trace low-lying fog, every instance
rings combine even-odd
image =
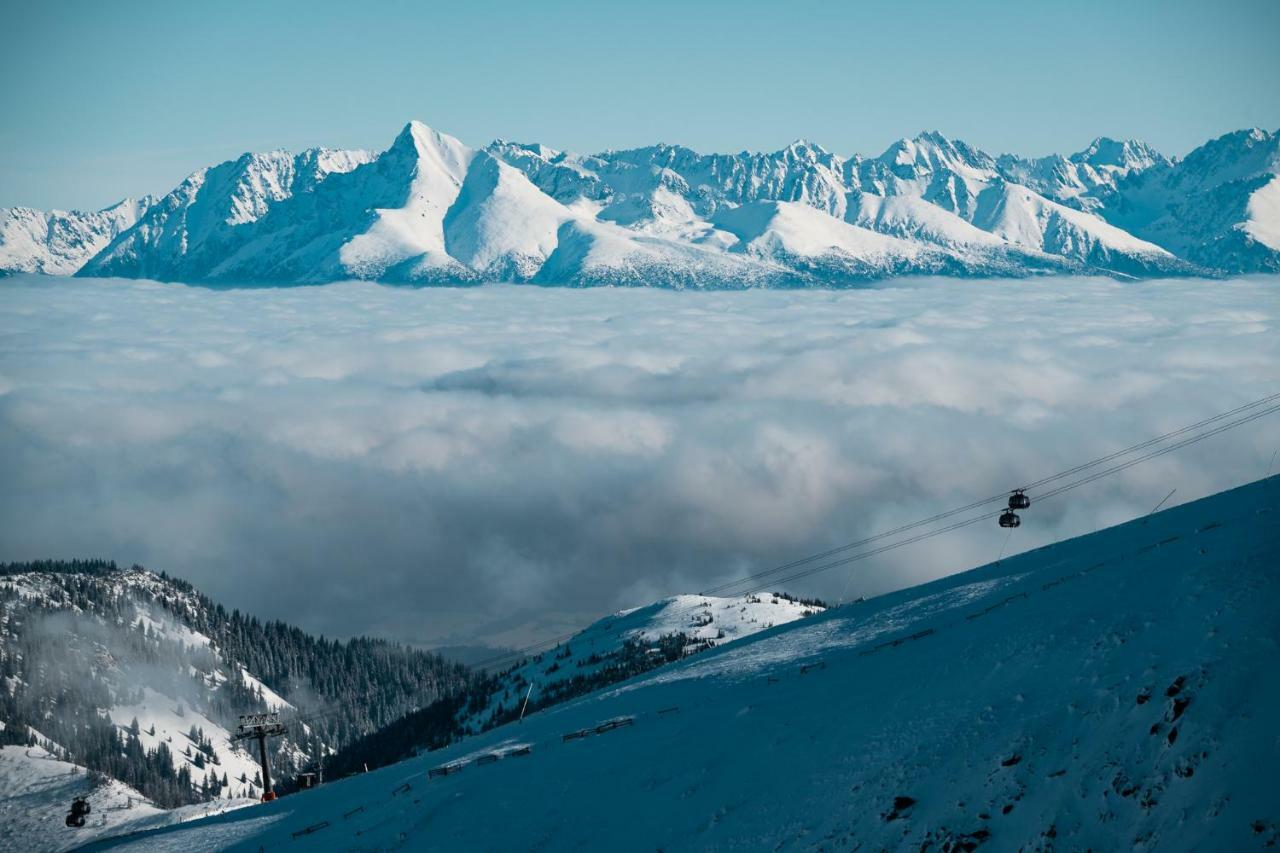
[[[985,282],[940,281],[861,291],[712,293],[519,287],[409,290],[357,283],[305,288],[225,291],[150,283],[17,277],[0,283],[0,559],[93,556],[139,563],[186,578],[223,603],[331,635],[366,633],[425,643],[524,642],[575,628],[608,611],[710,586],[1029,481],[1280,390],[1280,278],[1123,284],[1089,279]],[[1174,504],[1261,477],[1280,445],[1279,414],[1031,507],[1008,544],[1009,553],[1147,513],[1172,488]],[[855,564],[848,595],[874,594],[994,560],[1007,537],[991,521]],[[849,575],[839,569],[797,585],[794,592],[839,597]]]

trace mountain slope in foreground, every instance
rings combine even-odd
[[[1280,695],[1274,675],[1280,620],[1275,606],[1280,578],[1280,476],[899,593],[829,611],[667,667],[434,753],[268,804],[116,842],[137,850],[290,849],[855,849],[971,850],[988,843],[995,849],[1253,849],[1280,842],[1280,806],[1269,778],[1280,757],[1274,710]],[[459,771],[431,778],[428,770],[448,763]]]

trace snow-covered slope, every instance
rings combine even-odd
[[[255,800],[244,799],[222,800],[167,810],[160,809],[135,790],[117,781],[91,773],[86,768],[63,761],[41,747],[0,746],[0,818],[0,851],[56,851],[69,850],[106,836],[115,836],[170,825],[253,804]],[[92,808],[84,827],[70,828],[65,825],[65,818],[73,799],[84,797]]]
[[[97,214],[47,214],[23,208],[4,211],[0,227],[0,270],[236,284],[298,284],[357,278],[411,284],[458,284],[497,280],[576,285],[610,284],[665,287],[840,286],[899,275],[987,276],[1079,272],[1125,276],[1190,275],[1274,269],[1280,240],[1275,135],[1243,130],[1207,144],[1179,163],[1138,141],[1098,138],[1080,153],[1033,158],[991,154],[933,131],[901,139],[877,157],[842,157],[803,139],[774,152],[707,155],[667,144],[587,155],[500,140],[478,150],[415,120],[381,153],[313,149],[296,156],[280,151],[250,155],[200,170],[155,204],[125,203]]]
[[[572,849],[666,850],[851,849],[1255,849],[1280,843],[1280,808],[1270,776],[1280,757],[1274,719],[1280,686],[1273,677],[1280,624],[1274,605],[1280,595],[1280,477],[1273,478],[912,589],[828,611],[666,667],[436,752],[265,805],[122,841],[114,847],[156,851],[416,848],[451,850]]]
[[[798,202],[754,202],[720,212],[714,219],[716,226],[738,238],[731,250],[774,262],[822,280],[845,279],[849,280],[876,279],[913,272],[945,272],[950,257],[945,251],[921,243],[883,234],[829,215],[820,210]]]
[[[1136,238],[1096,216],[1049,200],[1019,185],[1001,181],[986,188],[979,194],[972,221],[978,227],[1009,243],[1036,252],[1072,259],[1094,269],[1133,276],[1187,273],[1187,264],[1159,246]]]
[[[500,673],[497,684],[484,707],[465,709],[461,723],[462,730],[481,731],[487,721],[501,716],[504,710],[518,711],[528,698],[528,707],[535,710],[573,695],[577,686],[572,682],[598,677],[606,668],[626,665],[626,652],[633,650],[636,656],[656,656],[652,663],[639,663],[637,669],[665,663],[668,655],[674,659],[702,652],[823,611],[823,604],[766,593],[735,597],[680,595],[602,618],[557,647],[532,657]]]

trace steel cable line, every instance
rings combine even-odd
[[[1037,496],[1037,503],[1141,463],[1174,451],[1273,413],[1280,411],[1280,405],[1276,405],[1219,426],[1176,443],[1090,475]],[[986,513],[902,540],[798,572],[743,591],[739,595],[750,595],[780,584],[792,581],[858,561],[992,518],[997,517],[1003,510]],[[742,578],[743,582],[759,578]]]
[[[831,549],[786,563],[761,572],[701,591],[699,595],[710,595],[759,580],[793,568],[798,568],[907,531],[955,516],[1005,498],[1009,492],[1001,493]],[[1127,447],[1035,481],[1021,488],[1025,490],[1050,483],[1144,449],[1230,417],[1280,400],[1280,393],[1275,393]],[[736,593],[740,595],[750,595],[778,585],[855,562],[998,516],[1001,510],[989,512],[867,551],[797,572]],[[1044,500],[1135,465],[1252,421],[1280,410],[1280,405],[1274,405],[1128,461],[1037,496],[1037,501]],[[577,635],[577,631],[526,646],[474,663],[471,668],[485,670],[508,661],[513,662],[534,653],[547,650]]]
[[[1021,490],[1026,491],[1087,469],[1172,438],[1250,409],[1280,400],[1280,393],[1276,393],[1172,431],[1108,455],[1077,466],[1068,470],[1022,486]]]
[[[1106,476],[1126,469],[1140,463],[1182,448],[1263,417],[1280,411],[1280,405],[1276,405],[1227,423],[1140,457],[1092,474],[1085,478],[1038,495],[1038,500],[1044,500]]]
[[[918,527],[940,521],[999,500],[1004,500],[1008,493],[1002,492],[996,495],[983,499],[849,543],[777,566],[762,572],[714,586],[702,591],[701,595],[711,595],[730,589],[752,580],[824,559]],[[1151,446],[1247,410],[1279,400],[1280,393],[1276,393],[1157,436],[1022,486],[1020,490],[1025,491],[1063,478]]]

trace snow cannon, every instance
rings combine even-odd
[[[91,807],[85,798],[79,797],[73,801],[70,812],[66,815],[65,822],[66,826],[70,828],[79,828],[85,826],[87,816],[91,811]]]

